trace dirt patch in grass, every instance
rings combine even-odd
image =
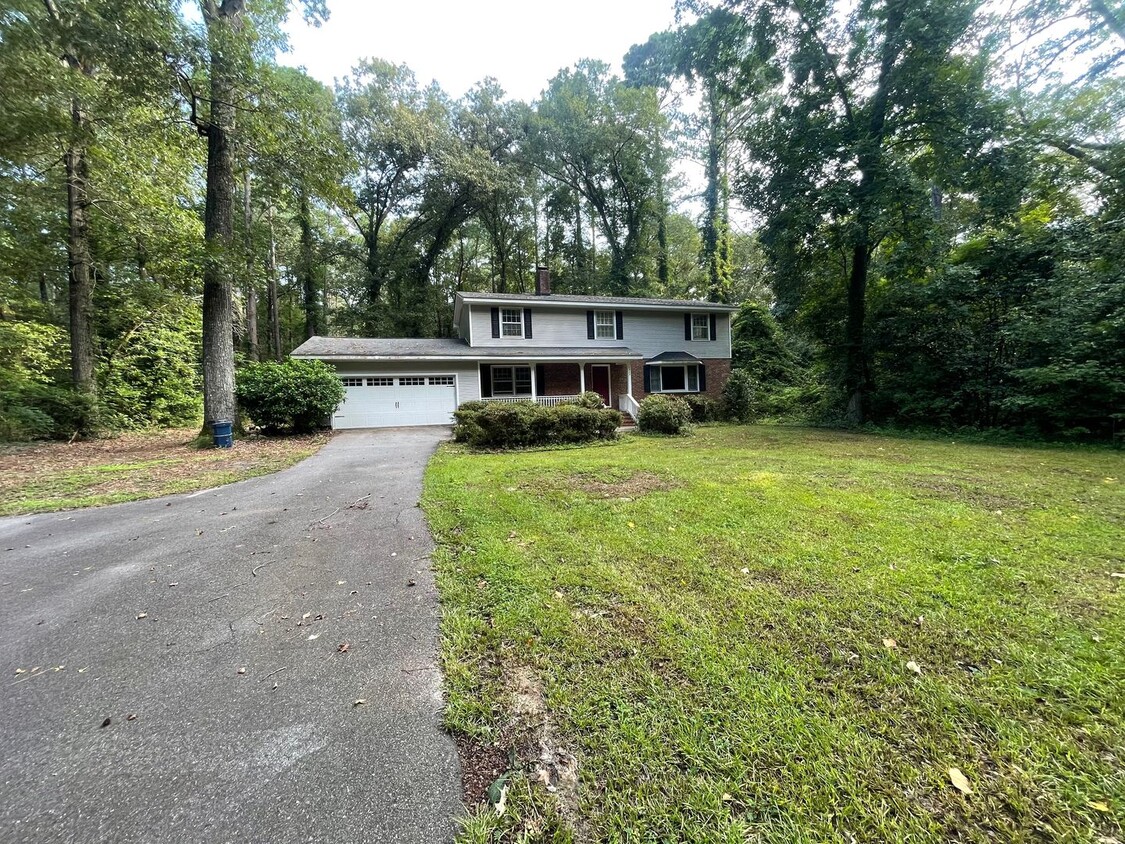
[[[666,491],[678,485],[667,478],[645,471],[638,471],[622,478],[609,480],[591,473],[577,473],[569,478],[569,485],[590,495],[603,498],[638,498],[651,492]]]
[[[154,432],[130,433],[111,438],[71,443],[47,443],[0,446],[0,516],[61,510],[141,499],[208,488],[283,469],[314,453],[328,441],[328,434],[278,438],[252,436],[236,440],[232,449],[198,448],[196,429],[173,429]]]
[[[463,799],[467,807],[486,801],[489,786],[507,771],[509,766],[508,754],[501,748],[479,742],[472,738],[462,734],[454,735],[460,761]]]
[[[1020,499],[988,491],[975,485],[984,482],[977,479],[958,479],[941,476],[922,476],[909,477],[906,482],[913,488],[943,499],[963,502],[990,511],[1019,510],[1026,509],[1031,505]]]

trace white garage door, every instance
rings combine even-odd
[[[446,375],[376,376],[341,376],[347,398],[333,416],[333,425],[335,429],[450,424],[457,402],[455,375]]]

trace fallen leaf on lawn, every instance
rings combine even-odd
[[[345,642],[338,645],[338,652],[345,653],[349,651],[350,647],[349,643]]]
[[[722,802],[729,802],[733,801],[733,796],[729,793],[724,792],[721,798]]]
[[[15,670],[15,674],[18,675],[26,673],[26,669],[22,668],[18,668]]]
[[[416,581],[412,579],[408,580],[406,585],[409,587],[412,587],[416,585]]]
[[[749,574],[750,571],[748,567],[744,567],[739,570],[743,574]]]
[[[889,649],[893,649],[897,648],[897,641],[892,638],[883,638],[882,642],[885,648]]]
[[[922,670],[918,663],[912,660],[907,662],[906,667],[909,670],[919,675],[922,675]]]
[[[1087,806],[1097,811],[1107,813],[1111,811],[1109,805],[1103,801],[1088,801]]]
[[[140,612],[136,617],[137,621],[142,619],[147,618],[147,613],[143,612]]]
[[[953,786],[964,794],[968,795],[973,793],[967,778],[959,768],[949,768],[948,773]]]
[[[1110,577],[1120,579],[1125,579],[1125,572],[1114,572],[1110,574]]]
[[[517,534],[515,531],[511,531],[509,535],[508,539],[512,539],[516,538]]]
[[[127,721],[132,721],[137,719],[137,715],[135,713],[131,713],[127,715]]]
[[[353,707],[357,707],[366,704],[367,700],[363,698],[353,700]]]
[[[347,581],[343,580],[338,580],[337,583],[337,585],[345,585]]]
[[[506,785],[502,787],[499,797],[494,806],[497,816],[501,816],[504,814],[506,807],[506,801],[508,790]]]
[[[627,526],[632,529],[636,527],[635,523],[631,521],[629,521],[628,523],[627,521]]]
[[[236,673],[240,675],[242,675],[246,673],[246,669],[245,667],[242,667],[238,668]]]
[[[308,619],[311,616],[311,612],[307,612],[302,615],[302,620]]]
[[[102,727],[100,728],[105,728],[111,725],[111,717],[106,717],[100,726]]]
[[[315,633],[309,635],[307,640],[311,641],[316,639],[318,638],[320,634],[319,633]]]

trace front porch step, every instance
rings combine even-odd
[[[619,411],[622,418],[622,422],[618,429],[620,431],[636,430],[637,422],[631,414],[623,411]]]

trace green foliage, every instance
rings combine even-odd
[[[334,369],[321,361],[288,359],[283,362],[269,362],[249,364],[237,373],[236,393],[240,407],[255,424],[270,432],[286,431],[296,433],[309,432],[325,425],[326,421],[345,398],[345,391]]]
[[[515,448],[587,442],[614,438],[622,416],[615,410],[602,407],[598,407],[576,404],[566,404],[547,407],[530,401],[509,403],[493,402],[465,402],[455,412],[454,439],[476,448]]]
[[[670,435],[682,435],[690,430],[693,416],[691,406],[683,398],[657,394],[648,396],[640,402],[637,421],[641,432]]]
[[[595,409],[601,408],[605,406],[604,401],[599,393],[592,391],[586,391],[579,396],[577,402],[578,406]]]
[[[755,403],[756,385],[753,376],[747,371],[743,369],[734,369],[723,386],[722,395],[723,414],[728,418],[743,423],[751,421],[755,415]]]
[[[688,394],[682,397],[691,410],[691,422],[696,423],[704,423],[719,420],[722,415],[720,403],[706,395],[698,394]]]

